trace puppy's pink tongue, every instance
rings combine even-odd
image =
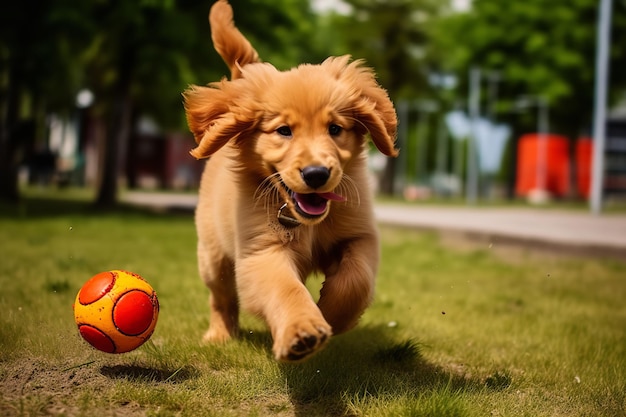
[[[332,192],[328,192],[326,193],[314,193],[306,194],[294,193],[293,196],[296,203],[301,211],[312,216],[318,216],[323,214],[328,209],[328,201],[332,200],[341,202],[346,201],[346,198]]]
[[[343,196],[337,194],[333,192],[328,192],[324,193],[317,193],[317,195],[325,199],[330,200],[341,202],[343,202],[347,201],[347,198]]]

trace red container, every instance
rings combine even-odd
[[[565,197],[569,191],[570,163],[569,152],[569,143],[566,137],[552,134],[545,134],[545,157],[543,166],[545,170],[544,190],[557,197]],[[540,153],[541,135],[534,133],[523,135],[518,142],[516,192],[518,196],[526,197],[531,191],[540,188],[541,182],[537,171],[542,168],[540,164]]]

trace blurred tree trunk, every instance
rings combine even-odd
[[[127,47],[122,55],[121,53],[118,77],[116,84],[114,99],[109,111],[109,122],[107,126],[106,139],[104,150],[104,159],[101,169],[101,182],[99,186],[97,198],[95,203],[98,208],[110,208],[118,204],[118,181],[120,174],[120,151],[128,142],[130,136],[133,105],[131,94],[132,76],[134,65],[134,52]]]
[[[380,83],[386,89],[393,101],[408,97],[425,97],[429,87],[427,82],[428,57],[425,52],[429,39],[425,25],[419,24],[414,18],[418,13],[427,21],[435,18],[443,2],[432,2],[425,0],[380,1],[360,0],[344,0],[353,7],[353,14],[346,18],[340,18],[335,25],[347,49],[353,56],[365,58],[368,66],[374,68]],[[388,158],[379,183],[380,194],[393,195],[395,190],[395,180],[400,173],[396,172],[399,167],[396,158]]]
[[[126,185],[129,190],[139,189],[139,174],[136,163],[138,155],[138,151],[139,133],[137,129],[139,119],[136,106],[134,106],[131,116],[131,120],[130,123],[133,128],[131,130],[128,137],[128,142],[126,148],[126,153],[124,158],[125,162],[125,169]]]
[[[15,147],[9,133],[3,131],[0,141],[0,201],[12,203],[18,202],[20,199],[20,195],[18,187],[18,165],[16,159]],[[3,130],[7,130],[3,125]]]
[[[0,201],[4,201],[12,203],[19,201],[20,195],[18,185],[18,135],[17,129],[18,121],[19,97],[18,91],[15,87],[14,72],[12,67],[9,62],[8,77],[9,79],[6,85],[6,89],[2,93],[3,97],[2,101],[5,107],[0,116]]]
[[[131,103],[130,97],[120,97],[117,101],[111,119],[112,120],[107,127],[106,138],[106,142],[104,148],[104,158],[102,166],[101,180],[96,201],[96,205],[100,208],[109,208],[115,206],[118,201],[118,193],[119,187],[118,182],[120,167],[120,151],[123,145],[128,142],[130,126],[130,119]]]
[[[394,194],[395,182],[395,175],[397,160],[396,158],[387,158],[386,164],[381,177],[379,185],[380,189],[379,190],[381,194],[385,195],[390,196]]]

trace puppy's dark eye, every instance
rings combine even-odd
[[[328,132],[331,136],[335,136],[339,135],[342,131],[343,130],[342,127],[336,124],[330,124],[328,128]]]
[[[292,136],[292,132],[289,126],[280,126],[280,127],[276,129],[276,131],[279,135],[287,137],[291,137]]]

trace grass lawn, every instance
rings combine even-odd
[[[626,416],[626,264],[608,260],[540,256],[527,251],[500,251],[487,247],[453,249],[443,245],[437,235],[382,228],[383,253],[376,298],[357,329],[332,339],[327,348],[304,364],[284,365],[272,360],[270,337],[262,322],[244,314],[242,338],[222,346],[204,346],[199,341],[208,324],[207,292],[196,273],[193,217],[187,214],[167,215],[127,209],[104,213],[93,212],[84,200],[52,199],[47,194],[31,195],[20,208],[0,207],[0,416],[66,415],[71,416],[306,416]],[[112,269],[126,269],[143,275],[157,291],[162,310],[152,339],[134,352],[112,356],[92,349],[80,338],[73,320],[72,303],[81,285],[95,273]],[[320,288],[320,278],[309,281],[313,292]]]

